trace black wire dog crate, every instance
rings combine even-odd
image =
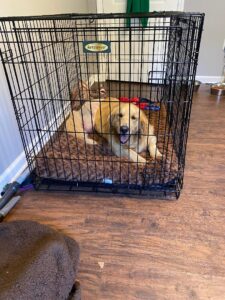
[[[105,14],[83,15],[77,14],[25,17],[0,18],[0,38],[1,57],[28,164],[37,188],[68,190],[96,191],[144,195],[152,193],[178,197],[182,188],[185,163],[185,155],[194,84],[204,15],[197,13],[163,12],[156,12],[145,14]]]

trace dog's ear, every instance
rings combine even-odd
[[[112,124],[116,116],[115,112],[111,111],[111,113],[109,113],[108,118],[108,124]]]
[[[140,133],[143,134],[147,134],[148,129],[148,125],[147,118],[145,118],[142,116],[140,116]]]
[[[117,112],[115,108],[116,107],[110,106],[110,108],[108,118],[108,123],[111,124],[112,124],[112,123],[116,116]]]

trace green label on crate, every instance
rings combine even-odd
[[[83,41],[83,52],[86,53],[111,53],[111,42],[109,41]]]

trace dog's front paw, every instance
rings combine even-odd
[[[156,158],[160,159],[160,158],[164,157],[163,156],[159,150],[157,148],[156,153]]]
[[[138,156],[137,159],[137,161],[136,161],[138,165],[145,165],[147,162],[147,160],[141,156]]]
[[[161,159],[163,156],[159,150],[157,148],[154,152],[150,152],[150,156],[153,160],[157,159]]]
[[[98,142],[90,138],[85,137],[87,138],[85,138],[85,143],[91,145],[98,145]]]

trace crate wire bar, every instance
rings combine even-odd
[[[194,83],[204,19],[204,14],[198,13],[168,12],[156,12],[145,14],[93,14],[89,15],[75,14],[23,17],[14,17],[0,18],[0,54],[29,168],[36,187],[42,189],[96,192],[109,192],[148,196],[179,197],[183,182],[186,149]],[[73,116],[73,130],[68,131],[65,126],[73,111],[71,95],[77,89],[77,100],[81,102],[80,113],[85,119],[82,103],[88,102],[109,101],[102,98],[101,89],[105,91],[105,97],[128,98],[138,97],[151,100],[152,109],[144,111],[149,123],[153,125],[158,147],[163,156],[162,159],[150,159],[147,153],[143,154],[149,162],[143,167],[140,163],[119,157],[110,152],[104,140],[94,131],[93,138],[97,136],[97,147],[86,143],[86,133],[76,131],[76,120]],[[86,51],[86,45],[94,43],[104,45],[104,50]],[[141,18],[148,18],[147,27],[142,27]],[[83,139],[77,139],[79,133],[83,134]],[[95,119],[91,113],[92,123]],[[128,19],[132,21],[128,27]]]

